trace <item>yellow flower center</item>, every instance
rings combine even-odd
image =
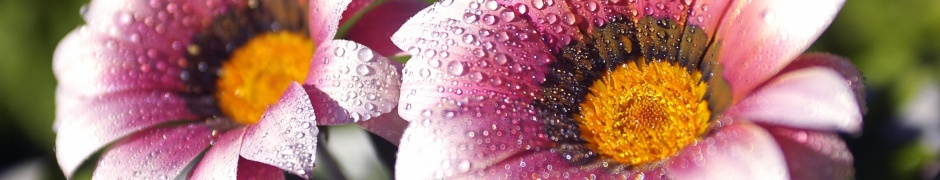
[[[292,81],[303,82],[308,72],[313,52],[313,45],[309,38],[302,34],[283,31],[282,32],[266,33],[255,36],[242,46],[233,52],[230,59],[223,63],[217,84],[218,88],[215,95],[218,99],[219,106],[223,113],[238,124],[252,124],[258,121],[268,105],[275,103]]]
[[[705,82],[701,81],[702,75],[697,71],[690,73],[686,67],[663,61],[647,63],[626,63],[607,73],[593,84],[584,102],[580,104],[582,114],[573,116],[579,125],[583,139],[587,141],[586,145],[594,151],[618,162],[629,165],[642,165],[664,159],[675,154],[684,147],[694,142],[707,130],[710,116],[707,102],[703,99],[706,93],[707,86]]]

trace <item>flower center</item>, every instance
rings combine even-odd
[[[217,83],[218,88],[215,93],[220,108],[224,114],[234,121],[241,124],[252,124],[258,121],[268,105],[275,103],[292,81],[303,82],[308,72],[313,52],[313,45],[309,38],[299,33],[285,31],[260,34],[253,37],[244,45],[235,50],[232,54],[230,59],[222,64]]]
[[[710,116],[709,104],[704,99],[708,87],[702,80],[702,74],[698,71],[689,72],[687,68],[666,61],[654,61],[647,63],[625,63],[603,75],[590,87],[590,92],[585,97],[585,101],[580,104],[581,112],[573,118],[578,122],[582,137],[587,142],[586,146],[598,153],[621,163],[631,165],[640,165],[664,159],[675,154],[684,147],[695,141],[708,129]]]

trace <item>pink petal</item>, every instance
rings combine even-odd
[[[453,177],[487,167],[522,151],[549,147],[548,140],[533,108],[529,103],[539,94],[539,85],[543,82],[547,64],[554,61],[547,48],[528,24],[520,21],[500,21],[496,26],[486,24],[483,19],[469,22],[465,21],[464,11],[472,5],[467,2],[454,2],[450,4],[438,3],[420,12],[405,24],[393,37],[393,42],[413,55],[403,74],[402,95],[399,107],[399,114],[410,123],[402,138],[396,166],[398,179],[420,179]],[[465,171],[458,168],[462,161],[470,161],[472,165]],[[497,16],[501,7],[497,6],[495,11],[488,11],[481,16]]]
[[[675,179],[788,179],[786,162],[781,151],[771,136],[763,129],[758,126],[745,122],[736,122],[735,124],[727,125],[710,134],[702,140],[680,151],[678,155],[670,159],[666,166],[668,175]]]
[[[606,167],[599,165],[590,167],[575,165],[571,164],[558,153],[553,150],[538,150],[521,152],[517,156],[506,158],[502,162],[492,165],[487,168],[473,172],[468,176],[478,179],[498,179],[515,178],[568,179],[642,179],[649,180],[662,179],[662,168],[656,168],[651,170],[639,171],[635,171],[612,172]],[[471,166],[470,162],[458,164],[458,169]]]
[[[420,10],[429,5],[427,2],[416,0],[388,0],[363,15],[361,19],[356,24],[352,26],[345,38],[362,44],[369,47],[383,56],[392,56],[403,52],[392,43],[390,39],[393,33],[398,30],[405,21]],[[352,4],[357,4],[357,2],[353,2],[348,10],[344,12],[344,16],[349,13],[355,8]],[[371,0],[361,0],[365,2]]]
[[[841,75],[847,82],[850,88],[854,93],[860,109],[865,112],[865,97],[863,77],[859,71],[848,59],[831,54],[819,53],[810,53],[808,54],[804,54],[798,57],[780,72],[777,76],[793,71],[811,67],[821,67],[830,69]]]
[[[147,130],[124,139],[114,144],[103,154],[93,175],[93,179],[105,179],[119,177],[146,179],[169,179],[180,175],[186,166],[208,146],[211,140],[210,129],[201,125],[187,125],[183,126],[161,127]]]
[[[368,121],[363,121],[357,122],[358,125],[372,133],[373,133],[387,140],[396,146],[399,145],[402,135],[409,122],[401,118],[398,114],[397,110],[393,109],[391,112],[384,114],[373,119]]]
[[[204,2],[163,0],[144,1],[96,0],[91,2],[88,10],[83,16],[88,24],[72,32],[58,46],[54,56],[54,71],[59,82],[60,87],[84,95],[90,95],[134,89],[183,90],[184,86],[180,77],[181,69],[187,65],[183,53],[193,34],[211,21],[213,16],[224,12],[229,1],[212,0]]]
[[[768,130],[775,139],[781,148],[786,159],[792,179],[817,179],[821,180],[830,179],[850,179],[854,176],[853,158],[851,153],[845,143],[841,140],[837,134],[777,127],[769,127]]]
[[[687,20],[687,23],[701,27],[709,38],[714,38],[716,32],[725,16],[724,15],[728,6],[729,6],[732,0],[698,0],[691,6],[691,12]]]
[[[318,130],[316,126],[314,111],[308,96],[298,83],[292,83],[284,93],[279,101],[269,107],[258,123],[247,127],[240,154],[246,159],[272,165],[302,177],[309,177],[313,171]]]
[[[479,119],[472,119],[472,115],[468,114],[457,116],[447,119],[429,119],[410,123],[401,140],[396,165],[396,179],[447,179],[464,176],[470,173],[493,166],[505,159],[528,150],[541,149],[547,150],[550,145],[546,139],[540,123],[529,120],[530,117],[506,115],[505,120],[494,120],[501,115],[492,113],[495,109],[485,109],[483,117]],[[492,123],[483,119],[494,119]],[[439,114],[432,116],[443,116]]]
[[[71,32],[59,45],[55,53],[53,66],[56,77],[59,83],[59,88],[74,94],[87,96],[133,90],[152,89],[174,91],[181,91],[185,89],[183,82],[179,75],[183,67],[178,64],[178,60],[185,61],[179,53],[171,55],[157,50],[151,51],[146,46],[109,37],[97,32],[86,26]],[[158,59],[147,57],[146,52],[153,52]]]
[[[205,154],[201,161],[195,166],[193,171],[190,175],[189,179],[208,179],[212,178],[221,179],[236,179],[239,168],[239,153],[241,148],[242,138],[245,132],[245,128],[237,128],[224,133],[216,140],[214,144]]]
[[[479,7],[470,9],[456,9],[450,11],[457,12],[473,12],[481,10],[485,10],[480,14],[468,13],[463,17],[455,19],[469,23],[472,22],[487,26],[496,25],[508,22],[512,22],[516,23],[521,22],[538,30],[538,35],[533,34],[531,38],[542,39],[551,48],[560,48],[568,44],[572,41],[584,41],[581,30],[578,26],[579,18],[575,16],[567,2],[550,0],[545,1],[517,0],[500,0],[494,2],[486,1],[482,3],[476,2],[470,2],[471,6],[459,5],[462,7]],[[501,37],[504,38],[512,38],[512,33],[508,33],[509,37]],[[458,4],[466,3],[468,1],[459,1]],[[451,1],[441,1],[444,2],[453,2]],[[445,4],[442,6],[449,6]],[[508,34],[501,34],[505,36]]]
[[[807,48],[823,31],[831,22],[843,4],[843,0],[808,0],[766,1],[758,0],[756,1],[739,1],[729,7],[717,32],[717,40],[712,46],[717,48],[718,61],[723,67],[723,76],[728,82],[732,89],[734,101],[742,99],[756,87],[774,75]]]
[[[313,41],[314,45],[319,45],[327,42],[333,39],[337,32],[340,20],[343,16],[343,14],[352,0],[315,0],[309,3],[309,11],[308,20],[310,35]]]
[[[189,113],[185,102],[174,93],[159,91],[129,91],[125,92],[104,95],[93,98],[77,98],[59,93],[69,99],[75,99],[74,104],[57,104],[59,108],[56,121],[60,123],[57,131],[56,148],[57,159],[66,176],[70,176],[86,158],[103,146],[125,136],[161,123],[182,120],[194,120],[198,117]]]
[[[314,56],[305,84],[313,102],[319,116],[318,125],[329,125],[344,124],[368,120],[389,112],[397,105],[399,97],[399,89],[401,82],[398,63],[390,60],[377,54],[370,49],[354,42],[345,40],[334,40],[325,43],[318,47]]]
[[[758,89],[735,105],[725,110],[725,115],[738,119],[746,119],[770,124],[824,131],[835,130],[846,132],[857,132],[861,130],[862,116],[856,94],[852,86],[858,84],[858,76],[854,77],[855,81],[846,79],[835,70],[825,66],[806,66],[801,68],[789,69]]]
[[[238,172],[237,179],[254,180],[281,180],[285,179],[284,171],[277,167],[262,163],[245,159],[246,158],[239,158],[238,163]]]
[[[637,15],[639,15],[641,8],[637,9],[635,4],[627,3],[611,3],[610,1],[598,0],[584,0],[582,1],[566,1],[570,7],[574,7],[571,9],[581,17],[577,18],[573,18],[581,25],[590,25],[589,32],[594,28],[605,25],[610,22],[613,17],[631,17]],[[567,18],[563,18],[563,20],[567,20],[572,19],[569,17]]]
[[[516,21],[512,22],[502,21],[498,25],[488,25],[480,21],[465,24],[463,10],[469,8],[469,3],[458,2],[448,5],[436,4],[424,10],[408,21],[393,37],[393,42],[413,55],[403,72],[402,94],[399,112],[406,120],[413,121],[427,118],[423,114],[443,114],[442,110],[456,111],[457,106],[473,107],[482,101],[501,101],[508,98],[504,103],[508,105],[516,103],[525,104],[539,94],[539,86],[545,79],[546,66],[554,60],[548,49],[526,23]],[[506,34],[515,34],[511,38]]]
[[[65,114],[69,111],[76,108],[81,105],[82,102],[87,101],[86,99],[88,98],[69,91],[65,90],[61,88],[56,88],[55,103],[56,108],[55,109],[55,114],[57,115],[61,114]],[[53,125],[53,131],[58,133],[59,129],[61,126],[63,120],[68,118],[55,118]]]
[[[284,179],[283,171],[276,167],[242,158],[239,155],[241,148],[243,137],[247,128],[238,128],[229,131],[223,134],[216,140],[214,145],[208,150],[202,159],[196,166],[188,179]]]

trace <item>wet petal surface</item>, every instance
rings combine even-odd
[[[307,91],[311,96],[318,115],[318,124],[323,125],[333,125],[364,121],[392,111],[397,105],[399,97],[399,90],[401,82],[400,75],[400,64],[376,53],[367,47],[351,41],[343,40],[333,40],[318,47],[305,83]]]
[[[248,126],[242,143],[241,154],[245,159],[259,162],[277,167],[302,177],[311,177],[314,164],[318,131],[313,108],[307,95],[298,83],[292,83],[278,102],[270,106],[257,124]]]
[[[226,132],[217,138],[214,144],[205,154],[201,160],[194,168],[193,172],[189,178],[194,179],[209,179],[213,178],[222,179],[236,179],[239,167],[238,165],[239,159],[239,154],[243,136],[246,128],[238,128]]]
[[[403,119],[398,115],[398,111],[394,108],[391,112],[381,115],[369,121],[365,121],[357,122],[357,124],[366,130],[379,136],[387,140],[395,145],[399,145],[402,136],[406,127],[408,126],[409,122]]]
[[[780,147],[786,159],[791,178],[796,179],[850,179],[854,176],[853,157],[847,146],[837,134],[817,131],[802,130],[779,127],[767,127],[769,131]]]
[[[91,95],[133,89],[183,90],[184,86],[181,77],[181,69],[187,65],[184,53],[193,35],[206,24],[210,22],[213,16],[224,12],[227,6],[233,3],[229,1],[211,0],[202,2],[168,0],[138,1],[95,0],[91,2],[88,10],[83,16],[88,24],[79,28],[68,35],[56,49],[53,66],[60,87],[84,95]]]
[[[57,132],[56,143],[57,150],[56,155],[59,163],[67,177],[89,156],[105,145],[128,135],[164,122],[183,120],[196,120],[196,116],[191,114],[186,107],[186,103],[174,93],[159,91],[127,91],[127,92],[108,94],[93,98],[81,98],[73,105],[59,106],[61,114],[57,114],[57,120],[60,124]]]
[[[521,21],[487,21],[486,17],[496,17],[502,6],[489,6],[485,3],[444,1],[435,4],[419,13],[403,25],[401,30],[393,36],[393,42],[413,55],[403,74],[402,94],[399,111],[403,118],[411,122],[404,133],[396,166],[398,179],[416,179],[459,177],[473,171],[486,168],[522,151],[548,147],[548,141],[530,101],[539,93],[538,84],[543,82],[547,64],[553,61],[553,57],[537,35],[536,29]],[[496,10],[467,13],[463,11],[476,7]]]
[[[122,177],[148,179],[171,179],[180,175],[186,166],[208,146],[211,140],[210,129],[201,125],[187,125],[183,126],[162,127],[146,130],[117,142],[103,154],[93,175],[94,179],[101,179],[117,177]]]
[[[352,0],[334,0],[328,1],[322,0],[318,0],[309,3],[309,9],[308,22],[311,37],[315,46],[332,40],[336,34],[341,19],[348,6]]]

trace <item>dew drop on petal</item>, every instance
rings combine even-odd
[[[496,24],[498,22],[498,18],[496,16],[489,14],[487,14],[483,16],[483,22],[487,24],[492,25]]]
[[[468,172],[471,166],[470,162],[467,160],[462,160],[457,166],[458,170],[462,172]]]
[[[532,6],[537,9],[543,9],[545,8],[545,4],[546,4],[544,0],[533,0],[532,2]]]
[[[340,47],[336,47],[334,50],[334,52],[335,56],[340,57],[344,56],[345,54],[345,49],[344,49]]]
[[[437,59],[430,59],[429,61],[428,59],[428,64],[430,67],[434,67],[434,68],[442,66],[441,65],[441,61]]]
[[[359,75],[366,76],[371,75],[375,72],[374,71],[370,66],[364,64],[360,64],[356,69],[357,74]]]
[[[458,76],[462,75],[466,73],[466,69],[465,65],[461,62],[457,61],[452,61],[448,64],[447,71],[448,73],[452,75]]]
[[[465,15],[464,13],[463,19],[465,23],[472,23],[476,22],[479,18],[479,16],[475,14],[470,13],[466,13]]]
[[[506,21],[509,22],[514,21],[516,17],[515,12],[513,12],[509,10],[504,10],[500,12],[500,17]]]
[[[526,14],[528,10],[528,6],[527,6],[524,4],[518,4],[515,6],[518,13],[521,14]]]
[[[506,54],[502,53],[497,53],[494,58],[494,62],[498,64],[499,65],[505,65],[510,62],[510,59]]]
[[[374,60],[374,56],[372,52],[369,50],[364,48],[359,50],[358,55],[359,60],[369,62]]]
[[[489,0],[489,1],[484,2],[484,7],[485,7],[489,10],[497,10],[498,8],[499,7],[497,2],[493,0]]]

